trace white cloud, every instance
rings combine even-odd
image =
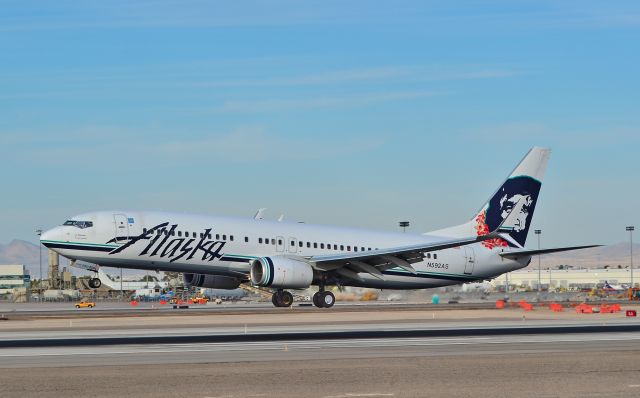
[[[220,106],[210,110],[215,113],[242,113],[265,112],[292,111],[310,110],[332,108],[355,107],[360,107],[380,103],[409,100],[431,97],[441,94],[440,93],[429,91],[402,91],[400,92],[383,92],[362,94],[339,97],[324,97],[289,99],[281,99],[275,98],[260,100],[248,100],[226,101]]]
[[[182,159],[187,158],[192,160],[201,159],[207,159],[211,161],[258,162],[277,160],[306,160],[321,159],[361,152],[369,151],[384,145],[385,138],[378,136],[356,137],[346,137],[339,140],[323,138],[319,140],[318,135],[308,136],[300,135],[296,137],[288,136],[284,137],[269,133],[260,127],[243,127],[226,134],[210,134],[201,138],[168,142],[150,149],[160,154]]]

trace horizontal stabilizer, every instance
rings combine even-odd
[[[505,252],[499,253],[501,257],[512,259],[516,259],[521,257],[539,255],[567,251],[599,247],[603,245],[588,245],[586,246],[581,246],[567,247],[546,249],[532,250],[522,250],[509,252]]]

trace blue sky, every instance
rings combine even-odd
[[[246,216],[265,206],[273,218],[284,212],[290,220],[397,230],[397,221],[411,219],[413,232],[427,231],[467,221],[533,144],[554,149],[533,224],[543,230],[543,245],[614,243],[626,239],[624,225],[640,223],[637,207],[640,139],[640,6],[638,2],[564,1],[471,1],[449,2],[409,1],[71,1],[37,2],[0,1],[0,176],[3,182],[0,243],[16,238],[35,241],[34,229],[55,226],[73,214],[104,208],[158,209]]]

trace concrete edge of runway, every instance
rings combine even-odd
[[[403,330],[336,331],[326,332],[294,332],[196,335],[144,336],[77,338],[6,339],[0,341],[0,348],[55,347],[151,344],[219,343],[263,342],[272,341],[336,340],[394,338],[462,337],[469,336],[535,335],[550,334],[567,334],[640,332],[640,324],[631,325],[581,325],[506,327],[466,328]]]

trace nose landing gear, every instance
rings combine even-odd
[[[101,280],[98,278],[91,278],[88,283],[91,288],[95,289],[100,288],[100,287],[102,284]]]
[[[293,296],[290,292],[281,290],[277,290],[272,296],[272,303],[277,307],[290,307],[293,303]]]

